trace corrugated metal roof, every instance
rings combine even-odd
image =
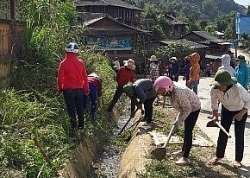
[[[182,43],[189,45],[191,49],[206,48],[207,48],[209,47],[195,42],[194,42],[184,39],[181,39],[177,40],[163,40],[159,42],[166,45],[173,44],[184,44]]]
[[[141,11],[143,11],[143,9],[136,7],[120,0],[93,0],[91,1],[78,1],[75,5],[77,6],[75,7],[88,6],[114,6],[121,7],[125,8],[130,9]]]
[[[204,38],[209,41],[212,42],[219,43],[224,41],[213,36],[207,32],[203,31],[193,31],[190,33],[193,33]]]

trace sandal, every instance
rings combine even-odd
[[[222,159],[220,158],[216,157],[214,158],[209,161],[210,166],[211,165],[218,165],[220,160]]]
[[[236,161],[233,163],[233,167],[236,168],[241,168],[242,166],[241,162]]]

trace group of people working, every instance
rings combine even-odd
[[[154,119],[153,116],[153,103],[157,96],[161,95],[169,97],[170,103],[178,112],[175,122],[173,124],[177,127],[184,124],[184,141],[180,152],[182,156],[176,163],[178,165],[185,165],[189,164],[189,156],[192,145],[193,130],[199,115],[201,107],[201,103],[197,94],[197,89],[194,89],[198,82],[200,69],[197,64],[200,58],[198,53],[194,53],[186,57],[191,63],[186,85],[180,84],[174,76],[160,76],[153,78],[144,78],[136,80],[135,75],[135,61],[131,59],[124,61],[123,66],[117,67],[117,73],[116,77],[117,87],[112,100],[107,108],[107,112],[111,113],[120,96],[124,93],[131,99],[131,118],[135,110],[144,108],[143,125],[150,126]],[[221,124],[228,132],[233,121],[235,124],[235,158],[234,167],[238,168],[242,166],[241,162],[243,158],[244,148],[244,132],[247,116],[247,112],[250,107],[250,96],[244,86],[239,83],[235,77],[231,76],[229,72],[225,68],[219,70],[216,74],[210,90],[211,99],[212,119],[218,122],[218,102],[222,103],[221,116]],[[64,98],[70,119],[72,129],[83,128],[84,124],[83,111],[84,113],[84,96],[90,95],[90,92],[95,91],[95,96],[102,96],[96,94],[101,91],[100,83],[96,82],[92,85],[91,81],[97,79],[101,81],[99,77],[95,75],[87,76],[86,69],[84,62],[76,56],[80,48],[74,43],[70,43],[66,48],[66,55],[64,60],[60,63],[58,71],[58,93],[63,92]],[[217,144],[216,157],[209,162],[214,165],[218,163],[224,156],[228,138],[224,132],[220,131]],[[78,124],[76,118],[75,109],[78,116]],[[151,56],[150,60],[157,57]],[[95,106],[92,111],[96,110]]]

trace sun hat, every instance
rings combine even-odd
[[[237,79],[235,77],[231,77],[231,76],[227,71],[223,70],[219,70],[216,74],[213,83],[212,81],[212,85],[221,86],[227,86],[232,85],[237,83]]]
[[[133,59],[127,59],[129,60],[124,60],[123,62],[124,66],[128,68],[128,69],[135,70],[136,69],[135,62]]]
[[[131,96],[133,95],[133,84],[130,82],[128,83],[127,84],[123,86],[123,90],[126,95],[130,97]]]
[[[157,61],[158,61],[158,60],[155,55],[152,55],[149,60],[152,62]]]
[[[177,61],[178,60],[177,57],[172,57],[168,60],[170,61],[173,60]]]

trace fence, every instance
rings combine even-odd
[[[0,77],[1,83],[5,80],[8,75],[10,65],[11,61],[21,57],[22,53],[23,40],[25,27],[24,25],[15,21],[9,20],[0,20]]]

